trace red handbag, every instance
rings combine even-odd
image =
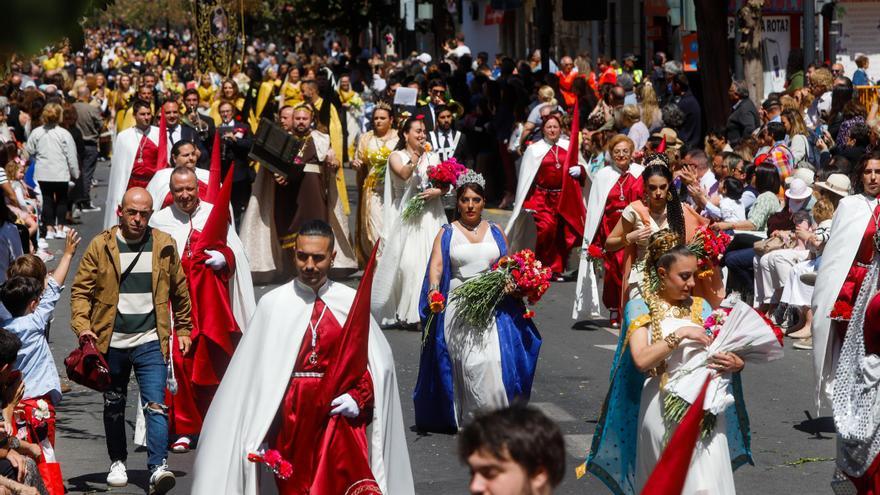
[[[82,336],[79,341],[79,347],[73,350],[64,361],[68,378],[79,384],[100,392],[108,391],[111,384],[111,377],[108,364],[96,347],[92,338]]]

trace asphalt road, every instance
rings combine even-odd
[[[744,391],[751,422],[752,448],[756,465],[742,467],[734,474],[739,494],[792,493],[807,494],[830,493],[829,482],[833,469],[834,439],[829,418],[814,419],[811,353],[793,350],[786,342],[786,357],[768,365],[747,367],[743,374]],[[607,322],[594,322],[574,328],[570,317],[574,283],[555,283],[538,306],[535,321],[544,339],[531,401],[561,425],[567,444],[566,477],[557,494],[610,493],[601,482],[589,475],[577,481],[573,471],[585,458],[608,385],[609,367],[617,337],[616,331],[607,327]],[[145,452],[131,450],[128,462],[130,485],[125,488],[108,489],[104,481],[110,464],[106,452],[102,422],[102,397],[97,393],[74,384],[72,391],[66,394],[57,411],[57,451],[69,493],[144,493],[148,484]],[[414,432],[411,395],[417,374],[420,335],[415,332],[391,330],[385,332],[394,352],[417,494],[467,494],[468,469],[457,461],[455,435],[420,435]],[[63,378],[63,358],[77,345],[69,326],[69,299],[65,293],[57,309],[50,336],[50,344]],[[176,493],[190,493],[194,454],[169,454],[169,465],[178,477]],[[84,214],[79,228],[84,239],[79,255],[89,240],[100,231],[102,212]],[[128,419],[133,430],[137,386],[133,379],[129,396]],[[100,186],[93,191],[95,205],[104,205],[105,187]],[[106,182],[109,165],[100,163],[97,177]],[[60,252],[63,240],[50,240],[50,248]],[[257,287],[258,298],[272,287]]]

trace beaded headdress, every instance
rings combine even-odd
[[[470,169],[467,170],[467,171],[458,177],[456,184],[456,188],[461,187],[466,184],[477,184],[481,187],[485,187],[486,181],[482,175]]]

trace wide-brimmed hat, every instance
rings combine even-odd
[[[785,180],[785,184],[790,184],[793,179],[798,178],[804,181],[807,186],[812,186],[814,182],[815,176],[814,172],[808,168],[802,167],[795,169],[791,176],[787,177]]]
[[[815,183],[815,187],[827,190],[842,197],[848,196],[851,186],[851,182],[848,176],[844,174],[834,173],[836,174],[830,174],[826,181],[822,181]]]
[[[808,198],[812,194],[811,190],[803,180],[799,178],[794,178],[789,184],[785,192],[785,196],[794,200],[799,200]]]
[[[667,147],[680,148],[684,143],[679,139],[676,131],[668,127],[664,127],[658,132],[653,134],[652,137],[664,138],[666,139]]]

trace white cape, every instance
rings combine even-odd
[[[527,147],[522,157],[519,170],[516,194],[512,213],[505,230],[511,252],[527,249],[534,250],[536,241],[536,229],[532,215],[523,215],[523,205],[536,177],[543,159],[552,147],[546,140],[541,140]],[[567,150],[569,146],[569,140],[561,137],[557,143],[559,147]],[[583,157],[579,155],[579,163],[585,165]]]
[[[151,195],[153,199],[153,205],[154,211],[159,211],[164,200],[170,191],[170,180],[174,167],[158,170],[148,184],[146,189]],[[193,168],[198,181],[209,184],[210,171],[198,168]]]
[[[602,286],[597,279],[593,269],[593,265],[586,255],[588,246],[592,243],[602,219],[608,195],[621,176],[621,170],[612,164],[608,164],[594,175],[587,204],[587,214],[577,279],[575,298],[572,315],[573,319],[578,320],[584,317],[603,317],[607,315],[607,311],[602,306]],[[629,168],[629,173],[638,179],[645,168],[640,164],[632,163]]]
[[[229,292],[233,314],[240,329],[244,332],[256,306],[250,267],[241,242],[234,229],[231,225],[227,233],[227,245],[233,252],[235,259],[235,267],[234,276],[230,279]],[[199,231],[203,229],[213,206],[202,200],[191,218],[174,205],[165,208],[154,214],[150,220],[150,226],[171,235],[175,239],[180,256],[182,257],[191,228]]]
[[[113,151],[104,212],[104,224],[102,228],[106,229],[118,224],[116,211],[126,191],[143,133],[136,127],[131,127],[119,133],[113,144]],[[159,139],[159,128],[151,126],[147,138],[158,145]],[[154,211],[158,208],[154,204]]]
[[[842,198],[833,217],[830,237],[823,251],[812,298],[813,319],[812,324],[814,370],[816,379],[816,399],[817,413],[821,413],[823,409],[830,412],[834,377],[842,342],[831,329],[830,314],[854,260],[876,204],[875,199],[859,194]]]
[[[261,298],[255,314],[234,355],[205,419],[195,460],[192,493],[198,495],[233,494],[255,495],[263,491],[275,492],[275,484],[267,479],[261,488],[261,469],[247,459],[247,455],[260,449],[285,394],[306,329],[316,296],[313,291],[294,281],[274,289]],[[370,328],[369,351],[369,368],[374,386],[374,412],[369,441],[370,466],[382,493],[393,495],[410,495],[415,493],[391,348],[374,320]],[[328,281],[318,293],[339,323],[346,322],[356,291],[341,284]]]

